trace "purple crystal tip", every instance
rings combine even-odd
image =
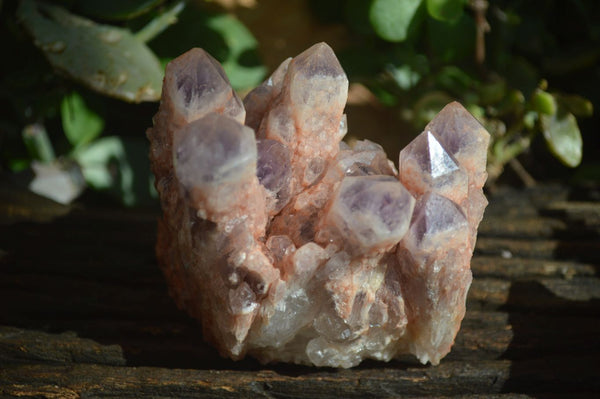
[[[425,131],[400,152],[398,172],[381,146],[364,139],[350,145],[340,142],[348,129],[344,112],[349,82],[331,47],[320,42],[292,59],[285,60],[265,82],[249,93],[242,104],[217,61],[201,49],[193,49],[169,63],[166,70],[161,104],[148,135],[151,142],[151,160],[164,215],[158,227],[157,256],[177,305],[202,321],[203,335],[225,355],[237,360],[249,354],[263,362],[280,361],[331,367],[352,367],[369,358],[387,361],[405,353],[412,353],[422,362],[436,364],[450,351],[465,313],[466,296],[471,282],[470,263],[479,223],[487,203],[483,191],[489,133],[457,102],[449,104],[427,125]]]

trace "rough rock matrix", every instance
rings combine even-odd
[[[387,361],[400,354],[412,353],[423,363],[437,364],[450,350],[465,313],[466,294],[471,283],[470,263],[479,223],[487,203],[482,191],[489,134],[459,103],[449,103],[399,155],[399,172],[380,146],[365,139],[350,146],[341,141],[347,130],[344,109],[349,81],[330,47],[322,42],[283,62],[268,80],[240,100],[218,62],[201,49],[192,49],[167,65],[160,107],[148,136],[151,142],[151,159],[164,214],[158,229],[157,256],[177,304],[202,322],[204,337],[215,345],[222,354],[238,360],[248,354],[264,362],[279,361],[335,367],[353,367],[367,357]]]

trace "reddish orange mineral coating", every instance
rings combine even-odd
[[[486,179],[485,162],[489,135],[459,103],[450,103],[400,155],[399,174],[381,147],[368,141],[359,141],[351,148],[340,141],[346,132],[345,105],[349,82],[330,47],[320,42],[293,59],[285,60],[272,76],[240,102],[220,65],[202,49],[193,49],[168,64],[160,107],[148,134],[151,144],[150,158],[164,214],[158,225],[157,256],[172,295],[180,307],[202,322],[204,336],[225,355],[237,360],[249,354],[264,362],[279,361],[335,367],[353,367],[367,357],[386,361],[404,352],[416,355],[421,362],[436,364],[449,352],[465,312],[466,295],[471,281],[470,263],[478,226],[487,202],[481,188]]]

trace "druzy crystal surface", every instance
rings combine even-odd
[[[213,343],[222,354],[237,360],[249,354],[264,362],[279,361],[335,367],[353,367],[367,357],[387,361],[400,354],[412,353],[423,363],[437,364],[450,350],[465,313],[466,294],[471,283],[470,263],[478,226],[487,203],[482,191],[489,134],[458,102],[448,104],[400,154],[398,171],[380,146],[365,139],[350,146],[342,141],[347,129],[344,111],[349,81],[330,47],[320,42],[294,58],[286,59],[270,78],[240,101],[219,63],[201,49],[192,49],[167,65],[161,104],[148,135],[151,142],[150,156],[164,215],[158,226],[157,255],[172,294],[179,306],[201,321],[205,339]]]

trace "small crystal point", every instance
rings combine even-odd
[[[430,192],[421,197],[415,206],[413,218],[406,239],[406,245],[412,252],[429,251],[434,249],[442,243],[465,242],[466,235],[468,231],[468,225],[466,217],[458,205],[443,196]]]
[[[352,148],[343,149],[338,155],[336,161],[340,171],[347,175],[353,176],[364,175],[388,175],[392,176],[397,174],[393,164],[389,161],[383,148],[379,145],[368,140],[356,141]]]
[[[241,101],[233,89],[221,65],[210,55],[200,48],[193,48],[167,65],[165,74],[164,91],[172,102],[176,111],[188,122],[198,119],[212,112],[222,113],[235,119],[240,123],[244,123],[245,111]]]
[[[350,245],[366,250],[374,249],[396,244],[400,241],[408,229],[415,201],[411,194],[394,178],[390,176],[370,175],[372,176],[348,176],[344,178],[336,194],[334,194],[328,215],[329,221],[335,225],[342,236],[346,237]]]
[[[330,46],[323,42],[314,45],[297,56],[294,59],[293,67],[295,71],[310,78],[314,76],[336,78],[344,79],[346,75],[338,60]]]
[[[290,62],[293,58],[288,58],[280,65],[266,81],[248,93],[244,99],[244,107],[246,110],[246,125],[252,128],[260,135],[260,125],[272,101],[280,94],[284,78]]]
[[[458,162],[462,166],[469,172],[470,177],[477,186],[481,188],[486,178],[486,158],[475,156],[478,154],[487,153],[487,149],[490,141],[490,135],[480,123],[458,102],[452,102],[444,107],[432,121],[425,128],[425,132],[430,131],[438,136],[442,145]]]
[[[175,133],[175,168],[177,176],[182,183],[188,187],[211,185],[219,185],[239,178],[247,174],[248,170],[252,170],[256,166],[257,152],[254,137],[252,130],[227,117],[214,113],[193,122]]]
[[[291,60],[288,71],[289,87],[289,97],[292,103],[298,106],[300,111],[305,107],[311,107],[314,112],[316,107],[321,113],[325,111],[329,114],[336,114],[335,128],[339,132],[339,124],[347,97],[348,81],[344,72],[332,49],[324,43],[318,43]]]
[[[454,157],[447,152],[440,142],[440,138],[430,131],[424,131],[410,143],[400,152],[399,163],[399,174],[401,182],[417,197],[427,192],[431,191],[446,196],[459,204],[466,198],[468,189],[468,178],[466,172],[462,170]]]

